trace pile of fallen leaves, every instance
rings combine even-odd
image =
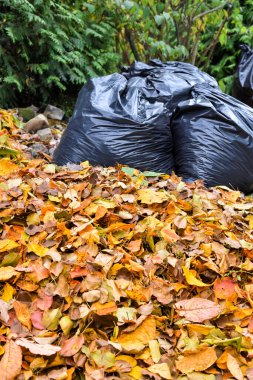
[[[253,281],[253,202],[239,192],[220,187],[207,190],[200,182],[186,184],[178,177],[147,172],[143,173],[126,167],[120,168],[92,167],[87,163],[62,169],[42,159],[27,160],[21,155],[9,153],[0,160],[0,226],[1,230],[0,253],[0,356],[0,380],[51,379],[60,380],[177,379],[186,380],[253,379]],[[4,134],[17,137],[15,121],[9,114],[9,132],[5,124]]]

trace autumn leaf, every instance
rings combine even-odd
[[[160,347],[159,342],[156,340],[150,340],[149,343],[149,347],[152,359],[155,362],[153,363],[157,363],[159,362],[161,358]]]
[[[0,110],[0,143],[7,140],[21,155],[14,154],[13,159],[0,159],[0,183],[0,216],[1,220],[0,259],[0,339],[0,366],[0,380],[10,380],[22,377],[27,380],[36,377],[42,379],[73,380],[81,376],[91,380],[118,377],[139,380],[145,377],[157,380],[176,378],[183,380],[214,380],[218,378],[252,379],[253,287],[252,283],[253,263],[253,198],[223,186],[206,189],[201,181],[186,183],[174,174],[144,173],[132,168],[92,166],[87,162],[59,167],[54,165],[46,154],[41,158],[32,158],[33,144],[41,144],[47,151],[60,136],[60,125],[56,129],[50,120],[50,128],[54,137],[50,144],[40,140],[39,135],[28,133],[17,127],[16,111]],[[12,363],[10,345],[15,347],[23,357]],[[8,370],[15,372],[8,378]]]
[[[156,203],[162,203],[168,199],[168,195],[166,193],[162,192],[155,191],[151,189],[142,189],[138,190],[138,200],[139,200],[143,203],[150,205]]]
[[[18,170],[18,166],[12,162],[9,158],[2,158],[0,161],[0,176],[6,176],[11,174]]]
[[[44,257],[47,253],[48,251],[49,250],[41,245],[34,243],[29,243],[27,249],[28,247],[28,252],[32,252],[39,256],[40,257]]]
[[[230,301],[236,301],[238,296],[235,290],[235,283],[228,277],[226,277],[222,279],[216,279],[214,283],[214,292],[216,297],[220,299],[226,299]]]
[[[133,353],[142,351],[143,348],[148,344],[150,340],[155,339],[156,335],[156,325],[155,321],[153,317],[147,317],[144,321],[135,331],[131,333],[123,334],[117,339],[117,342],[120,343],[123,348],[124,351]]]
[[[195,277],[195,272],[191,270],[190,270],[184,266],[182,268],[187,282],[189,285],[193,285],[197,286],[202,287],[210,286],[210,284],[206,284],[199,280]]]
[[[180,238],[180,236],[176,234],[174,230],[168,227],[163,227],[165,228],[161,229],[161,236],[169,243],[173,243],[177,242]]]
[[[61,350],[61,347],[56,346],[49,344],[39,344],[31,341],[25,338],[20,338],[16,340],[16,344],[23,347],[27,348],[30,352],[36,355],[40,355],[49,356],[53,355]]]
[[[59,308],[55,309],[54,309],[46,311],[43,313],[43,317],[42,322],[44,326],[46,329],[54,331],[55,330],[58,328],[59,320],[62,314]]]
[[[170,369],[167,363],[162,363],[160,364],[155,364],[147,368],[149,372],[160,375],[163,379],[167,379],[168,380],[172,379]]]
[[[0,241],[0,252],[3,252],[11,250],[15,248],[19,247],[19,244],[14,241],[13,241],[9,239],[4,239]]]
[[[18,273],[13,267],[9,266],[5,267],[0,268],[0,281],[6,281],[17,275]]]
[[[217,359],[215,348],[211,347],[207,347],[197,352],[183,356],[179,357],[179,358],[176,362],[176,366],[179,371],[185,374],[187,374],[194,371],[203,371],[205,370],[215,363]]]
[[[13,296],[15,293],[15,288],[14,288],[8,283],[7,282],[4,286],[3,291],[1,298],[2,300],[6,302],[10,301],[13,297]]]
[[[179,315],[185,317],[188,321],[200,323],[207,320],[210,320],[218,316],[222,312],[221,306],[213,302],[206,299],[196,297],[186,300],[180,301],[175,304],[175,309]]]
[[[61,355],[64,357],[68,357],[73,356],[80,350],[84,342],[84,336],[82,335],[79,336],[75,335],[69,339],[65,341],[61,349],[60,354]]]
[[[95,351],[90,354],[90,358],[95,361],[96,365],[100,367],[104,367],[105,369],[113,367],[115,363],[115,356],[112,352],[108,351],[106,352],[99,350]]]
[[[233,376],[235,379],[239,380],[243,380],[244,378],[243,374],[240,368],[240,366],[238,362],[233,356],[228,353],[227,358],[227,366],[230,372]]]
[[[5,352],[1,359],[0,364],[0,380],[13,380],[19,375],[21,371],[22,359],[22,350],[14,341],[10,340],[5,344],[4,348]]]
[[[30,313],[29,309],[27,305],[23,303],[18,301],[14,301],[13,306],[16,313],[17,318],[20,322],[22,324],[28,328],[30,331],[32,327]]]

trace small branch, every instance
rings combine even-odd
[[[191,64],[195,65],[196,57],[197,57],[198,47],[199,39],[200,35],[200,31],[198,31],[196,35],[196,39],[193,46],[191,54],[192,58],[191,56]]]
[[[204,70],[207,67],[212,56],[215,48],[218,42],[220,34],[221,34],[222,30],[224,27],[229,17],[225,17],[220,26],[218,32],[217,32],[215,37],[212,43],[206,51],[207,52],[209,51],[206,62],[203,68]]]
[[[193,17],[193,22],[197,20],[196,19],[203,17],[206,15],[214,12],[225,7],[228,3],[228,1],[223,4],[214,8],[201,13]]]
[[[138,52],[136,48],[134,40],[132,34],[131,30],[125,27],[125,31],[126,39],[127,39],[129,43],[135,59],[136,61],[140,61],[139,53]]]

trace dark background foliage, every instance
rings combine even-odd
[[[216,77],[222,89],[227,92],[231,91],[234,73],[240,53],[239,44],[244,43],[252,44],[253,36],[253,28],[251,20],[253,12],[253,0],[240,1],[200,0],[103,0],[76,1],[66,0],[0,0],[0,107],[26,106],[32,103],[38,105],[48,102],[64,107],[71,108],[81,86],[91,77],[103,75],[119,70],[122,65],[129,64],[134,60],[141,60],[146,62],[151,58],[159,58],[163,60],[180,60],[192,63]]]

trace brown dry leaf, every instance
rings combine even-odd
[[[181,356],[176,362],[176,366],[179,371],[185,374],[195,371],[203,371],[210,367],[211,366],[216,362],[217,358],[216,352],[214,347],[209,347],[202,349],[202,350],[192,354],[184,356]]]
[[[20,322],[22,324],[28,328],[30,331],[32,327],[30,313],[29,309],[27,305],[23,303],[18,301],[14,301],[13,306],[16,313],[17,318]]]
[[[232,355],[228,354],[227,357],[227,367],[228,369],[235,379],[239,380],[243,380],[244,378],[243,374],[240,368],[240,366],[238,362]]]
[[[22,359],[22,350],[14,341],[10,340],[5,344],[4,348],[5,352],[1,359],[0,364],[0,380],[13,380],[19,375],[21,371]]]
[[[130,353],[134,353],[142,351],[144,347],[148,344],[150,340],[152,340],[156,338],[156,323],[154,318],[152,317],[147,317],[142,324],[138,327],[136,329],[134,332],[123,334],[117,339],[117,343],[120,343],[123,348],[124,351]]]
[[[177,302],[175,305],[176,310],[179,315],[185,317],[188,321],[200,323],[204,321],[209,320],[216,317],[220,314],[222,310],[221,306],[213,302],[203,298],[194,297],[196,298],[193,298]]]

